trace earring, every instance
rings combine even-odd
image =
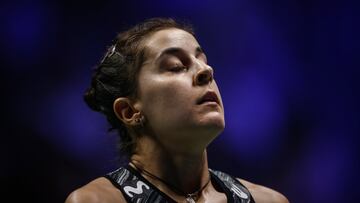
[[[140,117],[136,118],[135,121],[136,123],[142,127],[144,127],[145,119],[145,117],[144,116],[140,114]]]

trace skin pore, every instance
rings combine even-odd
[[[158,31],[149,36],[142,43],[145,49],[145,60],[138,76],[138,90],[136,99],[118,98],[114,103],[114,110],[120,121],[130,128],[136,128],[135,132],[138,137],[135,152],[130,158],[134,164],[161,178],[185,193],[191,193],[197,190],[207,183],[209,176],[206,148],[211,141],[222,132],[225,126],[224,111],[220,93],[213,76],[213,70],[207,63],[206,56],[194,36],[183,30],[173,28]],[[67,203],[80,202],[126,202],[120,191],[104,178],[99,178],[72,193],[67,199]],[[243,184],[248,187],[257,202],[288,202],[285,197],[273,190],[240,179]],[[210,182],[201,193],[197,202],[227,202],[225,194],[215,188]],[[185,197],[176,193],[164,183],[151,177],[144,175],[146,179],[177,202],[185,202]],[[199,102],[208,92],[218,98],[217,102]],[[143,126],[139,128],[139,124],[136,120],[143,117]]]

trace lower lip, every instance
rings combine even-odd
[[[213,101],[208,101],[200,104],[201,105],[205,105],[218,106],[218,103]]]

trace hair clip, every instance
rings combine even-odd
[[[108,53],[108,57],[111,57],[115,52],[116,54],[116,44],[112,46],[109,54]]]
[[[116,51],[116,44],[113,45],[109,48],[107,52],[101,61],[102,64],[107,58],[113,56],[111,55],[118,54],[120,57],[121,55],[120,53]]]

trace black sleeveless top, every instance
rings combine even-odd
[[[175,201],[165,194],[158,189],[152,184],[143,177],[141,175],[138,171],[129,166],[125,166],[118,169],[104,176],[106,178],[111,181],[111,183],[121,191],[123,195],[127,202],[144,203],[174,203]],[[209,169],[212,183],[219,187],[226,195],[229,203],[256,203],[248,190],[248,189],[235,178],[229,175],[222,172]]]

